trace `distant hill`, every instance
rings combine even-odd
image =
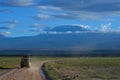
[[[119,36],[120,34],[116,33],[94,33],[90,32],[88,33],[79,33],[75,34],[77,33],[65,34],[42,34],[35,36],[24,37],[10,38],[1,38],[0,41],[0,50],[94,50],[98,49],[97,50],[101,49],[116,50],[120,50],[120,36]]]
[[[6,37],[0,34],[0,38]]]
[[[5,38],[6,38],[6,37],[0,34],[0,39]]]
[[[67,50],[0,50],[0,56],[19,56],[23,55],[38,56],[61,56],[68,57],[66,56],[71,57],[79,57],[86,56],[84,57],[89,56],[94,57],[98,56],[101,57],[99,56],[104,57],[120,57],[120,50],[95,50],[81,51]]]

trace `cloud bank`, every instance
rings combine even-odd
[[[15,24],[19,21],[15,20],[0,20],[0,23],[6,23],[11,24]]]
[[[68,0],[70,1],[66,0],[68,1],[64,0],[49,0],[51,1],[45,0],[41,0],[39,4],[40,5],[48,6],[52,6],[60,8],[64,14],[57,14],[53,15],[54,17],[66,19],[88,19],[97,20],[102,19],[105,15],[110,17],[113,16],[120,16],[119,13],[120,15],[120,0],[113,0],[115,1],[111,0],[107,1],[103,0]]]
[[[6,36],[11,34],[11,32],[0,32],[1,37],[2,36]]]
[[[120,15],[120,0],[111,0],[107,1],[103,0],[68,0],[70,1],[66,0],[56,0],[58,1],[54,0],[1,0],[0,3],[1,6],[13,6],[26,7],[30,6],[36,8],[38,8],[42,12],[46,10],[49,12],[53,12],[54,14],[55,15],[51,15],[54,17],[66,19],[79,19],[83,18],[88,19],[94,19],[92,20],[100,19],[101,16],[103,18],[104,15],[108,16],[120,16],[119,13]],[[48,15],[42,14],[37,14],[39,15],[33,17],[37,19],[38,20],[48,18]],[[54,11],[60,11],[64,13],[65,14],[55,14],[56,12]]]
[[[3,26],[1,27],[0,25],[0,30],[7,30],[12,29],[16,26],[14,25],[9,25],[7,26]]]
[[[0,5],[5,6],[29,6],[34,4],[33,1],[34,0],[1,0],[0,3]]]

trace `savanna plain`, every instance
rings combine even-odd
[[[0,59],[0,80],[45,80],[43,79],[49,80],[120,80],[120,57],[31,57],[31,60],[32,64],[30,68],[20,68],[20,57],[11,57],[1,56]],[[41,69],[43,73],[41,75],[41,71],[40,71]],[[46,77],[44,78],[43,78],[43,74]]]

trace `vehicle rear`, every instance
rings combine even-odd
[[[28,68],[32,65],[31,64],[29,56],[22,56],[21,61],[21,68],[25,67],[29,67]]]

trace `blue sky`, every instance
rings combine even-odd
[[[96,30],[109,32],[110,31],[119,32],[120,26],[120,0],[0,0],[0,35],[10,36],[14,37],[23,36],[31,36],[41,34],[39,33],[43,32],[43,28],[52,27],[58,26],[66,24],[77,24],[85,26],[88,26],[88,29],[92,30]]]

